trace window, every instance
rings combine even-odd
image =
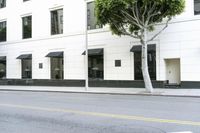
[[[23,2],[30,1],[28,0],[23,0]]]
[[[39,63],[39,69],[42,69],[43,67],[43,63]]]
[[[23,59],[21,60],[22,66],[22,78],[25,79],[31,79],[32,77],[32,59]]]
[[[27,17],[23,17],[22,20],[22,24],[23,32],[22,30],[23,34],[22,32],[23,36],[22,34],[23,39],[31,38],[32,36],[32,16],[25,16]]]
[[[6,57],[4,56],[0,56],[0,79],[2,79],[6,78]]]
[[[6,7],[6,0],[0,0],[0,8],[2,8]]]
[[[51,59],[50,57],[51,63],[51,79],[63,79],[63,58],[56,58],[52,57]]]
[[[61,9],[57,10],[51,11],[51,35],[60,34],[64,33],[63,32],[63,9]]]
[[[121,67],[121,60],[115,60],[115,67]]]
[[[6,41],[6,33],[7,35],[6,30],[6,21],[2,22],[0,22],[0,42]]]
[[[148,49],[148,67],[149,73],[151,80],[156,80],[156,51],[152,51],[154,50],[150,51]],[[141,63],[141,52],[134,52],[134,68],[135,76],[135,80],[143,80],[141,65],[142,61]]]
[[[200,0],[194,0],[194,15],[196,15],[200,14]]]
[[[88,52],[88,75],[89,79],[102,80],[104,79],[104,50],[103,48],[99,48],[97,49],[89,49]],[[83,55],[87,54],[86,53],[85,50],[82,54]]]
[[[51,52],[46,55],[46,57],[49,57],[50,59],[50,67],[51,79],[62,79],[65,77],[63,76],[64,70],[64,66],[63,62],[64,52],[62,51],[59,51],[55,52]]]
[[[104,71],[103,59],[103,55],[89,55],[88,58],[88,75],[90,79],[103,79],[104,75],[103,77],[104,73],[103,75]]]
[[[97,20],[95,14],[95,2],[91,2],[87,3],[87,22],[88,30],[93,29],[95,29],[102,28],[102,26],[97,24]]]

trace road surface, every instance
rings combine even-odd
[[[39,92],[7,91],[0,91],[0,132],[3,133],[162,133],[186,131],[190,131],[194,133],[200,133],[200,98],[172,97],[147,96],[125,95],[94,94],[78,93]]]

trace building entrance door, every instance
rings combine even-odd
[[[181,77],[180,74],[180,59],[165,59],[166,65],[166,78],[169,82],[169,84],[180,84],[181,79],[179,78]]]

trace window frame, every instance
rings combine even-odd
[[[150,44],[148,45],[147,46],[147,55],[148,65],[149,75],[152,81],[153,80],[157,80],[157,62],[156,57],[157,59],[156,47],[155,50],[150,50],[149,51],[148,46],[152,45]],[[142,70],[141,66],[142,68],[142,61],[141,57],[142,51],[136,51],[138,52],[134,52],[134,59],[133,57],[134,61],[134,80],[143,80]]]
[[[0,21],[0,44],[1,42],[6,42],[7,41],[7,21],[5,20],[4,21]],[[3,36],[5,36],[5,38],[1,40],[1,34],[3,34],[3,33],[1,33],[1,29],[3,29],[3,28],[1,28],[1,25],[5,25],[4,29],[5,28],[5,34]],[[3,24],[4,22],[5,24]],[[3,27],[3,26],[2,26]]]
[[[33,66],[32,59],[21,59],[21,78],[24,79],[32,79],[32,73],[33,71],[32,70]],[[25,68],[24,70],[24,66],[28,66],[29,64],[27,63],[30,63],[30,68],[29,68],[31,70],[27,71],[27,72],[26,74],[26,69],[28,69],[28,68]],[[28,65],[25,65],[26,62]],[[29,76],[30,73],[30,78]]]
[[[200,0],[198,0],[196,1],[196,0],[194,0],[193,3],[193,12],[195,16],[198,15],[200,15],[200,7]],[[195,3],[198,3],[199,3],[199,9],[198,7],[199,11],[195,10],[196,8],[195,7]],[[197,2],[198,1],[199,1],[199,2]]]
[[[7,60],[3,61],[0,61],[0,69],[1,67],[0,71],[1,75],[0,73],[0,79],[5,79],[7,76],[7,69],[6,71],[7,65]],[[2,72],[2,70],[3,70],[3,71]]]
[[[32,38],[32,15],[27,15],[29,16],[23,16],[22,19],[22,39],[28,39]],[[30,24],[30,33],[28,34],[31,34],[26,37],[24,31],[25,33],[25,29],[24,29],[26,25],[24,25],[24,19],[27,18],[30,17],[31,18],[30,21],[31,21]],[[28,26],[28,25],[27,24],[27,26]]]
[[[63,6],[62,8],[58,8],[56,9],[50,10],[50,34],[53,35],[59,35],[64,33],[64,17],[63,10],[64,12]],[[51,16],[54,15],[51,13],[56,12],[57,16],[56,15],[57,23],[58,25],[56,26],[55,26],[56,24],[53,25],[53,21],[51,20],[55,19]],[[61,13],[60,17],[58,11],[62,11],[62,15]],[[56,27],[54,30],[53,31],[53,27]],[[59,26],[59,24],[61,24],[61,26]],[[58,28],[61,27],[60,29]],[[60,20],[60,23],[59,22]]]
[[[55,80],[64,80],[64,57],[60,58],[55,57],[51,57],[50,60],[50,79]]]
[[[96,1],[90,1],[86,3],[87,5],[86,4],[87,8],[86,14],[87,12],[86,16],[87,14],[87,30],[96,30],[104,28],[103,27],[103,26],[98,24],[95,16],[95,3],[94,6],[94,12],[90,13],[90,10],[88,9],[88,5],[95,2]],[[91,18],[92,18],[96,19],[94,21],[94,23],[91,27],[91,23],[89,26],[89,22]],[[90,25],[90,29],[89,27]]]
[[[2,0],[4,3],[0,3],[0,9],[3,8],[7,7],[6,6],[6,0]],[[0,0],[0,2],[2,1]]]

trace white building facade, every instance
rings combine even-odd
[[[54,1],[46,0],[2,0],[0,4],[0,85],[23,85],[80,86],[84,86],[85,74],[85,57],[84,53],[86,44],[85,37],[86,23],[85,18],[88,17],[87,29],[88,27],[88,44],[89,48],[88,53],[88,67],[89,85],[99,87],[144,87],[141,74],[141,62],[140,57],[141,49],[139,41],[125,36],[120,37],[113,35],[110,31],[108,26],[101,26],[96,24],[94,13],[94,3],[90,0],[58,0]],[[149,44],[148,53],[149,71],[155,87],[167,87],[167,85],[174,85],[183,88],[199,88],[200,86],[200,5],[200,0],[186,0],[186,6],[185,11],[170,22],[169,26],[162,34]],[[156,28],[158,29],[164,25],[160,24]]]

